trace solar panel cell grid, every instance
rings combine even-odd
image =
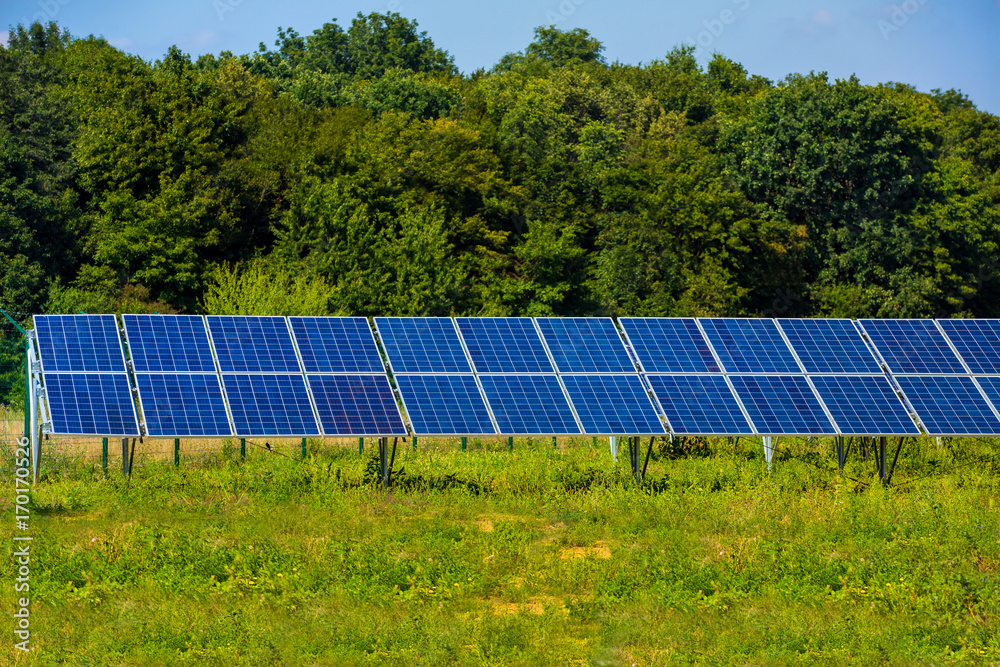
[[[635,372],[635,368],[611,318],[537,318],[537,322],[559,372],[564,373],[612,373]]]
[[[472,369],[461,343],[453,321],[449,318],[423,318],[381,317],[375,319],[377,329],[394,373],[471,373]]]
[[[480,379],[488,402],[502,434],[517,435],[558,435],[577,434],[581,432],[557,378],[553,376],[482,375]]]
[[[620,318],[620,323],[637,355],[643,370],[648,373],[717,373],[721,370],[694,319],[690,318]]]
[[[488,413],[487,408],[474,377],[470,375],[425,375],[396,375],[396,381],[415,435],[492,435],[497,433]]]
[[[800,373],[801,369],[777,328],[773,320],[767,319],[733,318],[700,318],[700,322],[710,343],[721,361],[724,371],[734,373]]]
[[[866,319],[859,322],[886,363],[890,371],[895,374],[927,374],[948,373],[963,374],[967,372],[935,324],[933,320],[884,320]]]
[[[406,436],[407,432],[402,420],[394,395],[385,375],[310,375],[308,379],[316,404],[324,434],[334,436]]]
[[[938,321],[959,354],[974,374],[1000,374],[1000,319],[943,319]]]
[[[902,402],[884,376],[812,376],[812,380],[820,397],[830,412],[843,435],[920,435],[919,431]]]
[[[53,433],[65,435],[102,435],[139,436],[139,431],[127,374],[85,373],[63,374],[50,372],[45,375],[45,387],[52,424]]]
[[[289,321],[307,373],[381,373],[385,370],[367,319],[362,317],[290,317]]]
[[[229,422],[218,376],[213,374],[162,374],[136,373],[136,379],[144,418],[148,435],[154,437],[219,437],[232,435],[232,429]]]
[[[123,318],[133,367],[136,372],[214,372],[216,368],[203,318],[198,316],[166,316],[125,314]]]
[[[663,409],[672,432],[683,435],[750,435],[755,434],[723,376],[684,376],[650,375],[648,379],[653,390]]]
[[[758,433],[765,435],[835,435],[836,431],[806,380],[804,376],[787,376],[735,375],[730,377],[737,394],[746,409]]]
[[[316,421],[303,376],[291,374],[223,374],[224,388],[229,401],[237,436],[285,436],[292,437],[321,435]]]
[[[127,372],[115,315],[40,315],[34,317],[35,329],[42,368],[46,372]]]
[[[280,317],[220,316],[207,316],[208,325],[222,372],[301,372],[286,320]]]
[[[987,376],[976,378],[976,381],[982,388],[993,407],[1000,410],[1000,376]]]
[[[464,318],[456,318],[456,322],[476,371],[480,373],[549,373],[554,372],[538,333],[531,318]]]
[[[638,375],[570,375],[563,377],[571,402],[580,418],[585,433],[592,435],[649,435],[667,433]]]
[[[801,361],[807,373],[881,373],[881,367],[852,321],[845,319],[778,319],[777,323],[787,337],[793,349]]]
[[[929,435],[936,436],[963,435],[1000,435],[1000,422],[970,376],[898,376],[896,379]]]

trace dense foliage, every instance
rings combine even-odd
[[[537,29],[535,41],[489,70],[465,74],[412,22],[392,12],[354,18],[347,30],[332,22],[307,35],[279,27],[274,47],[240,57],[225,53],[192,59],[174,47],[153,64],[117,50],[99,37],[74,38],[53,23],[15,27],[0,54],[0,305],[26,312],[149,311],[444,315],[798,315],[904,317],[1000,315],[1000,120],[955,91],[923,93],[901,84],[873,86],[812,73],[772,83],[718,54],[703,69],[687,46],[645,65],[608,63],[601,43],[584,30]]]

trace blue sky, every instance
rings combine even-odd
[[[983,110],[1000,115],[1000,0],[910,0],[890,2],[879,0],[713,0],[706,2],[640,2],[632,0],[528,0],[444,2],[413,0],[334,1],[330,2],[235,0],[4,0],[0,15],[0,40],[5,39],[7,26],[36,19],[55,20],[77,36],[102,35],[119,48],[153,61],[174,44],[193,55],[228,50],[238,54],[254,51],[260,41],[272,46],[278,26],[292,27],[305,35],[334,18],[345,29],[357,13],[396,11],[418,22],[439,47],[451,53],[464,73],[495,64],[505,53],[522,50],[532,40],[534,26],[554,24],[563,30],[582,27],[604,43],[607,60],[641,64],[664,56],[673,46],[686,42],[696,44],[703,64],[715,50],[743,64],[750,72],[776,80],[794,72],[827,71],[833,79],[856,74],[863,83],[898,81],[914,85],[919,90],[958,88]]]

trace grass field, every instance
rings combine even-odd
[[[106,478],[92,452],[77,454],[60,442],[46,442],[45,474],[32,500],[31,654],[13,651],[10,631],[0,662],[21,665],[69,664],[356,665],[999,664],[1000,653],[1000,453],[990,440],[914,441],[904,447],[892,489],[871,479],[872,463],[853,456],[843,477],[838,476],[831,442],[783,441],[769,475],[757,441],[702,443],[654,454],[645,488],[635,488],[623,452],[613,464],[604,440],[596,448],[589,439],[517,441],[511,453],[503,442],[469,440],[469,452],[445,441],[400,447],[395,488],[380,490],[372,445],[360,456],[356,444],[310,443],[309,458],[299,461],[297,443],[284,443],[274,453],[252,447],[244,463],[234,443],[217,443],[186,456],[175,470],[170,447],[140,446],[132,479],[125,481],[116,457]],[[4,582],[0,610],[9,625],[14,606],[12,541],[8,539],[0,573]],[[5,525],[13,525],[13,490],[0,499]],[[12,490],[10,445],[4,449],[4,486]]]

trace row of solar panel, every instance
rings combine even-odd
[[[319,435],[316,417],[327,435],[402,435],[406,433],[370,327],[364,318],[317,318],[154,316],[125,315],[124,324],[147,431],[151,435]],[[376,326],[415,434],[641,434],[666,432],[612,320],[601,318],[376,318]],[[621,318],[622,326],[671,431],[680,434],[919,434],[888,379],[878,376],[807,376],[800,373],[878,373],[882,370],[852,320],[780,320],[723,319]],[[116,427],[137,429],[116,318],[109,316],[38,316],[35,325],[55,432],[119,435]],[[997,398],[995,378],[925,377],[897,378],[929,434],[1000,434],[1000,416],[985,397]],[[920,358],[918,350],[944,350],[924,321],[873,321],[859,323],[873,339],[901,341],[886,359]],[[995,321],[965,320],[962,350],[998,350]],[[106,370],[121,377],[74,378],[71,373]],[[227,424],[225,400],[229,401],[233,424]],[[943,323],[929,323],[943,339]],[[668,377],[661,373],[708,374]],[[724,377],[721,369],[742,373]]]

